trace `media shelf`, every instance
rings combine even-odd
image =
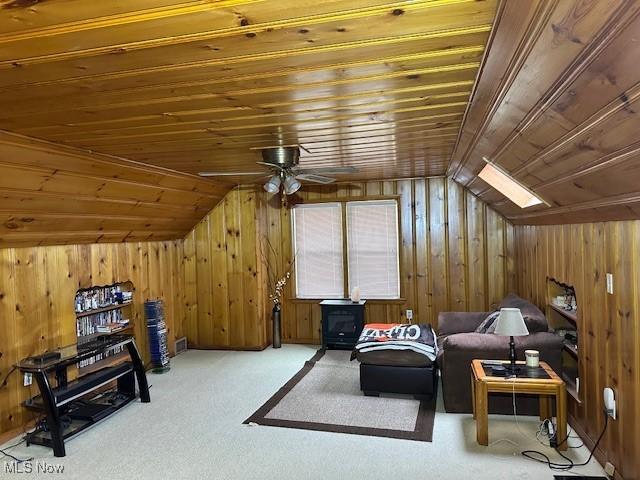
[[[129,404],[137,398],[135,395],[122,398],[118,398],[112,403],[93,403],[91,404],[98,407],[93,415],[93,418],[89,419],[70,418],[63,426],[62,431],[62,436],[64,440],[69,440],[79,434],[83,431],[97,424],[122,408]],[[28,444],[42,445],[50,448],[54,448],[54,440],[51,431],[35,431],[27,440]]]
[[[132,304],[132,300],[118,304],[118,303],[104,307],[99,308],[76,313],[76,318],[80,318],[89,316],[126,307]]]
[[[553,310],[571,322],[575,325],[577,325],[578,320],[577,313],[572,311],[567,310],[560,307],[551,303],[548,306]]]
[[[35,430],[26,436],[27,445],[36,444],[51,447],[57,457],[65,456],[65,441],[106,418],[139,397],[143,403],[148,403],[150,399],[145,370],[133,337],[129,335],[114,335],[101,337],[83,344],[74,344],[48,353],[46,357],[29,357],[16,364],[22,373],[32,373],[41,393],[26,400],[23,405],[28,409],[45,415],[45,420],[39,422]],[[94,367],[83,375],[73,380],[67,379],[67,369],[90,357],[106,354],[117,349],[124,349],[120,354],[110,357],[110,362],[100,368]],[[138,387],[136,392],[136,380]]]
[[[108,357],[100,361],[87,366],[80,369],[80,376],[82,377],[89,374],[102,369],[106,367],[110,367],[121,363],[129,358],[129,355],[127,351],[124,351]]]
[[[561,377],[566,384],[567,392],[577,403],[581,404],[579,388],[579,378],[580,364],[579,345],[580,333],[579,308],[574,287],[553,278],[547,278],[547,317],[550,326],[562,339],[563,344]]]
[[[77,290],[75,297],[75,306],[77,329],[77,341],[79,345],[94,341],[95,339],[124,333],[133,334],[134,328],[132,321],[134,317],[132,308],[134,288],[131,282],[125,282],[102,286],[94,286]],[[122,354],[122,348],[116,348],[107,353],[99,353],[94,356],[78,361],[78,372],[80,376],[99,370],[102,366],[114,365],[113,358]]]

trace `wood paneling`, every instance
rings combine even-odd
[[[126,160],[53,144],[0,131],[0,246],[10,247],[17,246],[180,239],[221,199],[229,188],[194,176]]]
[[[439,311],[484,311],[497,302],[513,287],[513,263],[508,261],[509,252],[513,252],[512,226],[501,216],[493,211],[455,182],[439,177],[423,179],[363,182],[304,188],[294,201],[342,200],[363,199],[385,195],[398,199],[400,210],[400,221],[401,300],[371,300],[366,303],[366,322],[404,322],[406,308],[414,311],[413,321],[436,324]],[[286,288],[283,309],[283,342],[319,343],[321,326],[319,300],[295,300],[294,282],[290,281]],[[290,208],[281,208],[279,198],[264,194],[266,199],[267,234],[270,242],[276,250],[276,258],[269,261],[281,262],[280,271],[285,270],[292,258]]]
[[[259,153],[249,148],[301,142],[313,153],[302,157],[303,165],[360,165],[359,179],[444,174],[487,43],[497,7],[498,0],[333,0],[323,1],[299,0],[294,2],[242,0],[207,1],[147,0],[116,5],[88,0],[70,0],[54,6],[47,2],[3,2],[4,11],[12,14],[0,18],[0,128],[36,137],[192,173],[203,171],[255,171]],[[229,179],[247,183],[247,176]]]
[[[618,419],[610,422],[598,452],[599,461],[611,461],[620,477],[628,480],[640,477],[640,427],[638,422],[640,407],[640,270],[638,251],[640,240],[640,221],[625,221],[551,226],[515,226],[517,283],[520,294],[543,307],[546,301],[546,278],[551,277],[575,287],[578,306],[579,349],[581,406],[571,401],[569,411],[574,425],[589,438],[584,442],[591,448],[604,426],[602,392],[603,388],[609,386],[615,390],[618,410]],[[613,274],[614,294],[606,294],[606,273]]]
[[[27,356],[76,342],[76,319],[74,309],[74,298],[77,288],[131,281],[135,289],[132,310],[136,340],[145,360],[149,360],[143,303],[146,299],[163,298],[165,303],[165,312],[169,333],[169,348],[173,352],[175,338],[185,335],[185,291],[183,269],[183,240],[158,242],[137,242],[113,244],[70,245],[24,248],[0,248],[0,378],[4,378],[14,363]],[[23,387],[21,375],[15,373],[10,377],[6,387],[0,387],[0,433],[20,428],[33,418],[19,403],[37,391],[37,387]]]
[[[640,74],[636,66],[640,60],[640,46],[635,42],[640,24],[640,5],[637,1],[611,0],[594,1],[567,0],[561,1],[504,2],[505,11],[500,17],[452,158],[449,174],[515,223],[530,224],[555,224],[640,218],[640,157],[636,140],[640,119],[637,112],[640,93]],[[483,157],[499,165],[546,200],[550,205],[521,210],[476,176],[483,165]]]
[[[264,228],[262,197],[254,186],[233,188],[224,198],[184,239],[185,263],[185,283],[187,318],[185,329],[190,345],[197,348],[263,349],[268,343],[267,323],[269,319],[261,244]]]

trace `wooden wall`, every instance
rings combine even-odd
[[[200,348],[262,349],[268,345],[265,279],[259,240],[263,231],[262,196],[256,192],[262,187],[249,186],[234,188],[184,239],[185,265],[186,320],[185,329],[191,347]]]
[[[369,301],[366,308],[366,321],[371,322],[405,322],[405,309],[413,309],[414,315],[413,322],[431,322],[435,327],[439,311],[484,311],[503,297],[513,285],[513,227],[502,217],[457,184],[442,177],[425,179],[352,183],[314,187],[305,185],[295,200],[312,202],[318,199],[365,199],[369,196],[387,195],[398,199],[400,207],[401,261],[401,300]],[[317,300],[294,300],[294,282],[290,281],[287,287],[283,309],[283,342],[320,343],[320,309]],[[279,267],[280,271],[285,270],[292,257],[290,208],[280,208],[278,198],[266,196],[265,206],[269,241],[277,251],[277,257],[282,263]],[[278,260],[270,258],[268,263],[271,265]]]
[[[76,323],[74,309],[74,298],[77,288],[131,281],[135,287],[133,312],[136,338],[141,352],[148,359],[143,303],[145,299],[161,297],[165,300],[165,313],[169,329],[169,346],[173,351],[173,339],[184,335],[183,268],[183,247],[181,239],[175,241],[80,245],[0,249],[0,378],[4,378],[13,364],[22,358],[76,342]],[[7,387],[0,388],[0,433],[19,428],[33,418],[19,403],[37,391],[37,386],[23,387],[21,375],[14,373],[9,379]]]
[[[640,478],[640,311],[640,255],[640,221],[621,221],[615,222],[549,226],[515,226],[517,284],[519,293],[543,307],[546,302],[546,278],[551,277],[575,287],[578,306],[580,341],[579,345],[581,406],[570,401],[570,412],[574,425],[589,438],[586,443],[590,448],[603,428],[602,401],[602,389],[608,386],[615,389],[619,418],[611,422],[598,452],[599,460],[613,463],[621,477],[628,480]],[[606,294],[606,273],[613,273],[614,294]]]

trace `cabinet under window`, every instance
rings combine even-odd
[[[396,299],[400,297],[398,206],[396,199],[384,199],[344,202],[331,202],[296,205],[293,209],[292,221],[295,262],[296,298],[344,298],[356,287],[360,288],[362,298],[375,299]]]

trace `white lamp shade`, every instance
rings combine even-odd
[[[301,188],[301,184],[295,177],[291,176],[287,176],[284,181],[284,190],[286,195],[290,195],[296,192]]]
[[[502,308],[498,317],[495,331],[494,333],[498,335],[509,336],[524,336],[529,334],[529,333],[522,315],[520,309],[516,308]]]
[[[281,183],[281,178],[277,175],[273,175],[264,185],[264,189],[269,193],[275,194],[279,191]]]

